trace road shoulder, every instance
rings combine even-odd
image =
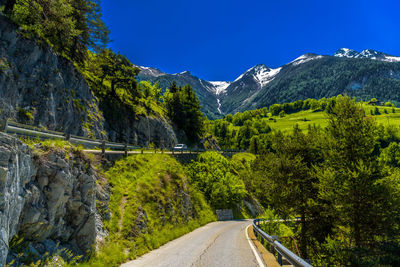
[[[251,226],[247,228],[249,237],[255,246],[262,258],[264,262],[265,266],[272,267],[280,267],[280,266],[276,260],[275,256],[271,253],[259,242],[254,233],[252,224]]]

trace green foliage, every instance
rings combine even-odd
[[[274,210],[269,208],[269,209],[264,210],[266,211],[259,217],[262,219],[268,220],[270,222],[261,224],[261,228],[267,233],[270,235],[275,235],[279,237],[286,237],[293,236],[294,234],[291,227],[290,227],[286,225],[280,221],[282,219]],[[286,220],[290,220],[294,219],[294,217],[290,217]]]
[[[242,113],[237,113],[233,115],[229,114],[225,118],[209,122],[207,129],[208,133],[214,135],[222,149],[249,149],[251,139],[253,138],[252,150],[258,144],[260,149],[250,151],[254,153],[264,153],[270,146],[270,133],[274,131],[290,132],[296,124],[303,130],[307,130],[310,128],[320,127],[322,128],[327,126],[327,116],[332,110],[335,104],[337,97],[333,97],[328,99],[324,98],[317,100],[313,99],[299,100],[291,103],[277,104],[271,105],[268,112],[267,108],[246,111]],[[379,107],[364,102],[360,102],[362,107],[366,112],[374,117],[378,123],[395,126],[400,125],[400,115],[397,115],[399,108],[393,108],[391,113],[382,112],[382,114],[375,114],[375,108],[379,111]],[[253,130],[247,136],[243,142],[243,138],[239,137],[239,132],[243,133],[244,126],[248,130],[249,127],[256,129],[258,133]],[[286,115],[283,117],[278,116],[283,110]],[[239,143],[241,140],[243,144]]]
[[[10,68],[10,64],[6,58],[0,58],[0,73],[1,73],[9,69]]]
[[[363,251],[368,251],[374,248],[380,240],[393,239],[392,232],[393,227],[397,227],[394,221],[396,220],[390,210],[398,206],[396,196],[391,194],[391,184],[386,182],[388,174],[380,165],[377,157],[374,151],[376,144],[375,130],[376,126],[373,120],[365,117],[365,113],[359,104],[347,97],[340,97],[328,118],[329,123],[322,151],[324,162],[316,171],[319,178],[319,197],[324,205],[324,215],[335,219],[332,222],[332,230],[336,237],[342,240],[342,251],[344,252],[349,249],[354,252],[349,255],[345,255],[341,264],[354,264],[365,260]],[[391,203],[394,199],[396,203]]]
[[[6,4],[6,13],[19,25],[20,25],[27,35],[36,36],[46,41],[59,53],[64,55],[77,63],[82,64],[87,58],[88,49],[92,49],[98,51],[107,44],[109,31],[101,19],[101,13],[99,1],[95,0],[35,0],[31,1],[23,0],[8,0]]]
[[[24,123],[29,124],[33,122],[34,118],[34,117],[31,111],[27,111],[26,109],[22,108],[18,108],[17,110],[17,114],[18,120]]]
[[[211,152],[206,152],[199,155],[198,160],[191,163],[187,168],[187,172],[191,182],[198,190],[202,191],[205,197],[212,207],[217,208],[232,208],[236,204],[240,203],[246,194],[247,193],[243,182],[237,175],[233,173],[233,168],[227,159],[218,153],[213,151]]]
[[[99,54],[89,53],[89,59],[81,70],[90,85],[91,89],[99,100],[101,109],[105,119],[113,124],[115,128],[124,127],[127,123],[132,124],[140,116],[155,116],[165,118],[166,112],[160,98],[161,91],[157,84],[152,84],[148,82],[137,83],[135,76],[140,71],[125,56],[115,53],[110,50],[104,50]]]
[[[184,131],[190,142],[194,143],[202,137],[204,133],[204,122],[205,118],[200,110],[201,108],[200,103],[195,93],[190,85],[187,85],[183,87],[177,87],[174,82],[164,95],[164,101],[167,112],[167,114],[180,130],[181,129]]]
[[[388,147],[382,150],[380,157],[380,161],[381,161],[386,165],[393,167],[399,167],[400,165],[400,144],[393,142],[391,143],[390,143]]]
[[[173,158],[164,154],[145,154],[132,156],[116,162],[114,166],[105,173],[112,187],[112,192],[109,205],[112,215],[111,220],[106,224],[110,234],[105,244],[98,253],[82,266],[116,266],[129,259],[135,258],[165,243],[215,219],[215,216],[201,194],[189,185],[182,166]]]

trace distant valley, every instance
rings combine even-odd
[[[333,55],[305,54],[278,68],[270,68],[263,64],[256,65],[240,75],[233,81],[207,81],[193,75],[189,71],[173,74],[168,74],[154,68],[138,66],[141,70],[138,76],[138,80],[146,80],[158,83],[164,90],[174,81],[180,86],[190,84],[196,92],[203,107],[203,112],[211,119],[219,118],[226,114],[268,106],[275,103],[291,102],[299,99],[331,97],[340,94],[345,94],[365,100],[375,97],[382,101],[390,101],[396,104],[400,104],[400,57],[390,55],[369,49],[360,52],[342,47]]]

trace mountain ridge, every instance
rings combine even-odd
[[[400,88],[400,79],[397,74],[400,57],[393,56],[388,54],[370,49],[366,49],[361,52],[346,48],[340,48],[332,55],[321,55],[313,53],[307,53],[300,56],[288,63],[276,68],[271,68],[264,64],[257,64],[240,75],[233,81],[208,81],[193,75],[188,71],[173,74],[169,74],[153,68],[138,66],[141,70],[138,76],[138,80],[148,80],[152,82],[158,82],[164,90],[175,80],[179,87],[189,83],[196,92],[203,107],[203,112],[211,119],[219,118],[226,114],[238,112],[257,107],[272,105],[273,101],[284,102],[311,97],[312,98],[330,97],[336,94],[344,93],[358,97],[373,96],[400,103],[400,94],[393,97],[379,92],[381,89],[370,84],[383,82],[377,80],[388,79],[387,83],[395,84],[394,88]],[[288,83],[292,76],[301,73],[302,78],[296,78],[296,82],[307,87],[314,86],[319,86],[312,89],[306,88],[306,92],[299,90],[291,90],[298,85]],[[335,88],[329,81],[329,86],[324,83],[315,82],[316,77],[323,80],[328,80],[337,77]],[[343,75],[334,75],[329,68],[334,68],[336,73],[342,73]],[[313,65],[319,65],[322,69],[316,69]],[[327,75],[318,75],[323,70]]]

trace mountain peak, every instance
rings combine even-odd
[[[190,72],[186,70],[187,71],[184,71],[178,74],[183,75],[191,75],[191,73]]]
[[[346,48],[341,48],[339,49],[335,52],[334,56],[339,57],[343,57],[352,58],[356,57],[359,53],[356,51],[352,49]]]
[[[163,72],[156,68],[144,67],[145,66],[133,65],[136,67],[140,69],[140,74],[143,75],[158,77],[167,74]]]
[[[391,62],[400,62],[400,57],[391,56],[391,55],[371,49],[365,49],[361,52],[360,53],[354,50],[346,48],[342,48],[335,52],[334,56],[336,57],[357,58],[366,58],[376,60]]]
[[[297,65],[308,62],[309,61],[316,59],[322,58],[323,56],[315,54],[316,53],[306,53],[297,58],[289,63],[287,64]]]

